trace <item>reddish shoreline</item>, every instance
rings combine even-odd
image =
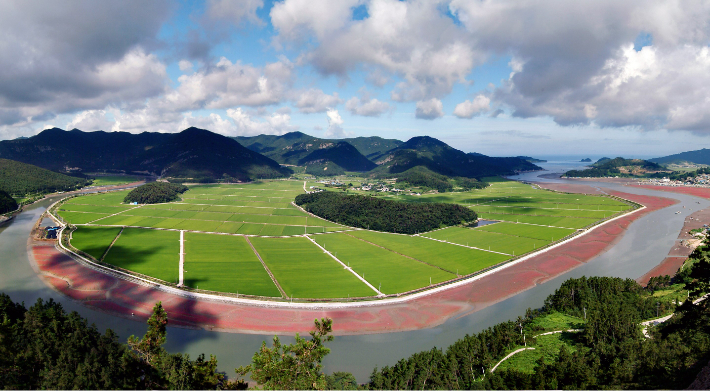
[[[280,309],[221,303],[190,299],[170,294],[100,273],[84,266],[56,249],[52,243],[28,240],[29,259],[37,268],[39,275],[49,286],[89,307],[116,315],[143,320],[147,319],[154,303],[161,300],[169,315],[171,325],[231,332],[267,334],[289,334],[311,330],[314,318],[329,317],[334,319],[334,334],[341,335],[365,334],[402,331],[433,327],[453,317],[459,317],[479,310],[553,278],[586,262],[607,250],[622,237],[631,222],[648,213],[672,205],[678,201],[665,198],[636,195],[606,190],[610,194],[645,205],[645,209],[593,229],[587,234],[549,251],[467,284],[400,303],[388,305],[329,310]]]

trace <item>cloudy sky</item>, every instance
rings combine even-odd
[[[687,0],[577,0],[411,0],[316,0],[100,1],[0,1],[0,140],[32,135],[48,127],[140,133],[145,131],[176,132],[193,125],[227,135],[281,134],[297,130],[319,137],[379,136],[404,140],[417,135],[431,135],[463,150],[495,155],[525,154],[535,156],[582,154],[652,157],[710,146],[710,1]]]

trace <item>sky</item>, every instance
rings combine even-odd
[[[710,1],[681,0],[494,0],[349,0],[65,1],[0,1],[0,140],[31,136],[47,128],[139,132],[178,132],[192,125],[229,136],[301,132],[324,138],[375,136],[404,140],[421,135],[433,136],[461,150],[496,156],[545,156],[570,155],[656,157],[710,146]]]

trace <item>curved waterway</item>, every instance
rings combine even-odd
[[[330,344],[331,352],[324,362],[326,372],[351,371],[360,382],[365,382],[374,367],[394,364],[400,359],[417,352],[437,347],[446,347],[463,336],[478,332],[497,323],[515,318],[524,314],[526,309],[540,307],[546,297],[568,278],[584,276],[613,276],[637,279],[662,261],[675,241],[687,215],[710,206],[710,201],[691,196],[639,188],[626,187],[615,184],[583,182],[588,185],[608,188],[630,193],[678,199],[680,203],[644,216],[633,222],[621,240],[607,252],[557,278],[479,311],[446,322],[434,328],[404,332],[356,336],[339,336]],[[78,312],[101,330],[112,328],[124,341],[130,334],[143,335],[146,329],[145,323],[117,317],[82,306],[47,287],[34,272],[29,263],[26,244],[32,226],[53,200],[45,200],[29,207],[8,224],[0,228],[0,290],[10,295],[12,299],[30,305],[40,298],[61,302],[65,309]],[[264,340],[270,340],[270,335],[224,333],[169,327],[166,347],[169,351],[189,353],[193,358],[202,353],[213,354],[219,359],[219,369],[232,377],[235,367],[249,363],[253,354]],[[539,178],[542,172],[524,174],[514,178],[532,181],[560,181]],[[292,337],[281,337],[284,342],[292,342]]]

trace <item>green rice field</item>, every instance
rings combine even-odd
[[[191,288],[225,293],[275,298],[283,296],[267,271],[270,271],[289,299],[336,299],[377,296],[378,292],[369,287],[360,277],[384,295],[404,293],[472,274],[570,237],[575,232],[632,209],[631,205],[611,197],[559,193],[538,189],[526,184],[496,179],[485,189],[450,193],[414,195],[370,194],[403,202],[439,202],[454,203],[471,208],[482,218],[498,222],[477,227],[449,227],[411,236],[355,229],[309,215],[292,204],[295,197],[304,192],[304,182],[296,180],[276,180],[245,184],[190,186],[177,202],[149,205],[127,205],[122,202],[129,190],[72,197],[57,207],[56,214],[66,222],[78,226],[73,234],[72,245],[98,259],[105,254],[104,262],[172,283],[179,283],[180,231],[184,231],[184,284]],[[107,248],[123,227],[123,232],[107,254]],[[319,185],[309,181],[306,186]]]
[[[208,290],[260,296],[281,297],[280,292],[243,236],[223,236],[194,233],[185,233],[185,250],[184,283],[188,286]]]
[[[103,262],[168,282],[177,282],[179,275],[179,252],[180,248],[179,239],[180,233],[175,231],[151,230],[132,228],[126,228],[105,257]]]
[[[374,292],[365,284],[305,238],[252,238],[252,243],[289,297],[306,298],[340,298],[373,296]]]
[[[79,229],[72,233],[72,245],[77,248],[90,255],[99,261],[122,229],[118,227],[96,227],[86,226]]]

